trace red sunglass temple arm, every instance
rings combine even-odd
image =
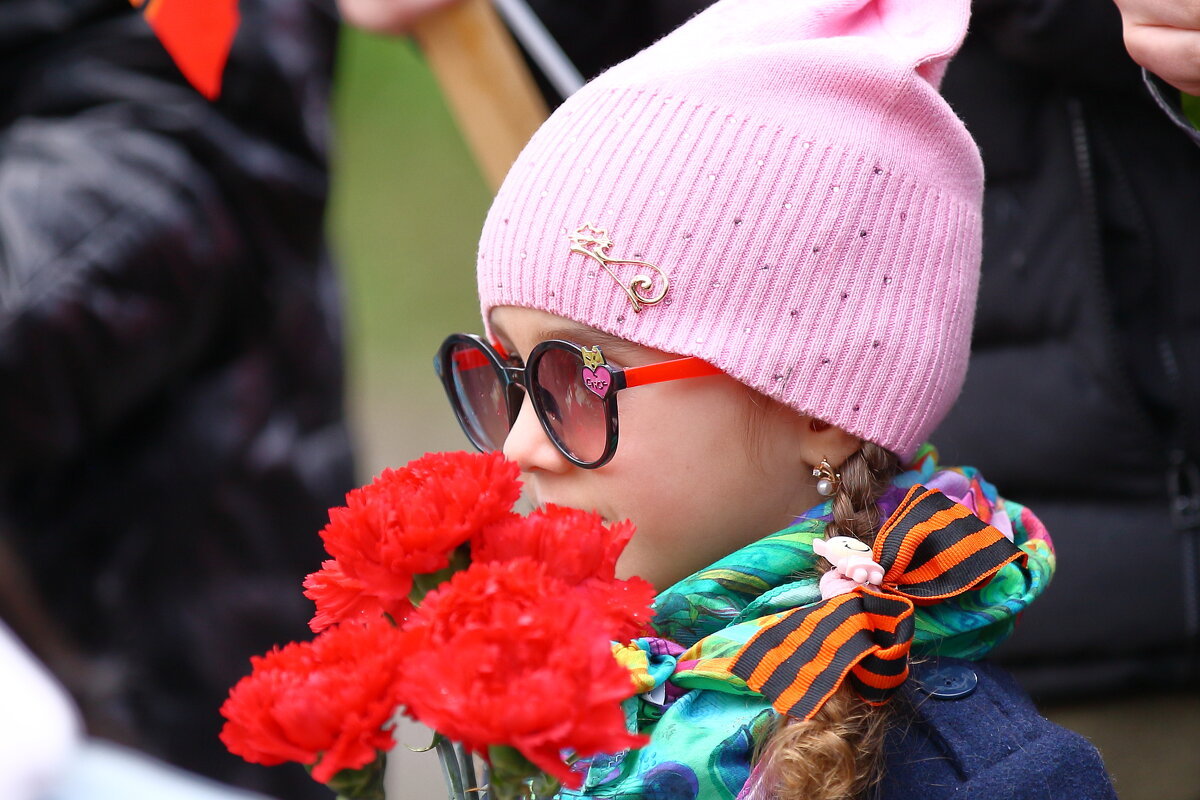
[[[456,367],[462,370],[488,366],[491,364],[486,355],[477,349],[466,349],[453,352],[453,359]],[[493,348],[501,358],[506,360],[510,357],[499,341],[491,343]]]
[[[688,357],[642,366],[622,369],[626,387],[630,387],[687,378],[709,376],[723,374],[720,369],[697,357]],[[477,350],[465,350],[454,353],[453,357],[457,367],[462,370],[486,366],[490,364],[486,356]],[[493,347],[502,358],[508,358],[507,353],[498,342],[492,342]]]
[[[623,369],[626,387],[630,387],[680,379],[724,374],[719,368],[697,357],[688,357],[649,365]]]
[[[469,349],[465,350],[459,350],[452,353],[452,357],[455,367],[462,371],[482,367],[490,366],[491,363],[486,355],[482,352],[476,349]]]

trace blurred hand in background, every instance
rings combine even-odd
[[[1125,44],[1132,58],[1139,64],[1182,91],[1192,95],[1200,95],[1200,2],[1176,0],[1115,0],[1122,16]]]
[[[338,8],[345,22],[371,32],[381,34],[399,35],[407,33],[419,18],[423,16],[454,4],[457,0],[338,0]]]

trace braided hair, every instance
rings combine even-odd
[[[782,717],[759,757],[761,782],[757,796],[774,800],[852,800],[862,797],[879,779],[883,741],[890,719],[885,706],[871,706],[847,685],[842,685],[810,720]],[[841,483],[833,499],[833,520],[826,525],[826,536],[849,536],[872,545],[880,522],[877,502],[901,468],[898,457],[874,443],[866,442],[840,466]]]

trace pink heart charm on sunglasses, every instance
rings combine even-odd
[[[588,367],[584,367],[582,371],[583,381],[587,389],[599,397],[605,398],[611,386],[611,372],[607,366],[602,365],[593,370]]]

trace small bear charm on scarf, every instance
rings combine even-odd
[[[878,586],[883,582],[884,568],[872,559],[873,552],[869,545],[851,537],[843,536],[836,536],[828,539],[815,539],[812,544],[813,552],[829,561],[833,567],[822,576],[819,585],[822,598],[826,599],[849,592],[859,586],[868,584]]]

